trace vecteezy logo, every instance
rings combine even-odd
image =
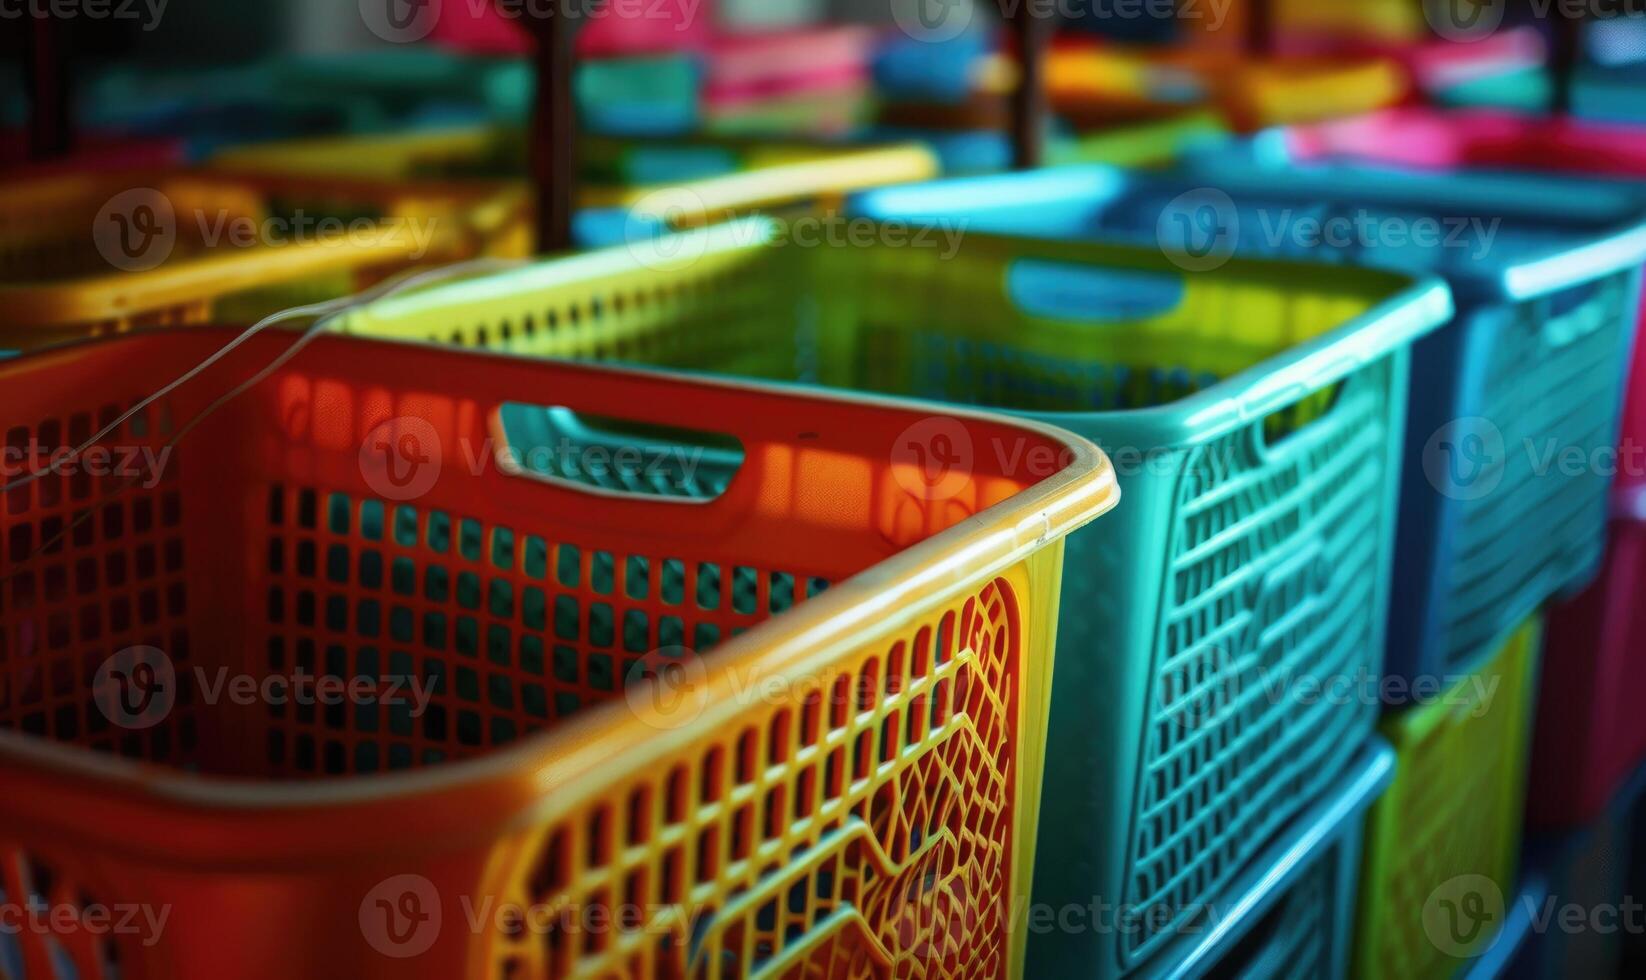
[[[415,874],[403,874],[384,880],[368,892],[359,906],[358,919],[362,934],[373,949],[386,956],[398,959],[415,957],[429,951],[441,933],[442,915],[438,890],[429,879]]]
[[[947,417],[933,417],[917,422],[903,431],[894,443],[891,460],[894,478],[904,490],[917,499],[931,501],[952,499],[965,491],[972,483],[972,473],[975,457],[970,431],[959,420]]]
[[[709,239],[693,230],[709,223],[707,204],[699,194],[684,186],[670,186],[648,193],[633,203],[624,219],[624,240],[631,255],[642,265],[655,272],[675,272],[690,268],[706,253]]]
[[[652,728],[666,731],[679,729],[694,722],[709,704],[707,673],[700,657],[695,651],[682,647],[668,647],[653,651],[634,663],[625,676],[625,698],[631,710],[640,721]]]
[[[392,43],[412,43],[426,38],[433,30],[440,16],[442,0],[359,0],[361,16],[368,28],[379,37]]]
[[[1187,271],[1202,272],[1217,269],[1226,264],[1235,253],[1240,231],[1240,218],[1233,200],[1226,192],[1213,188],[1201,188],[1181,194],[1167,204],[1157,221],[1157,241],[1162,251],[1173,263]]]
[[[175,248],[178,223],[173,205],[165,194],[153,188],[136,188],[116,195],[103,205],[94,219],[93,240],[101,256],[112,266],[122,271],[139,272],[154,269],[169,258]]]
[[[1461,875],[1444,882],[1430,894],[1422,910],[1423,927],[1431,943],[1441,952],[1454,958],[1467,958],[1482,955],[1496,938],[1505,913],[1503,894],[1493,879],[1480,875]]]
[[[437,482],[443,465],[443,447],[439,434],[430,423],[420,418],[407,416],[389,420],[373,428],[362,444],[359,455],[359,465],[365,481],[383,499],[402,502],[412,500],[427,494]]]
[[[1491,494],[1503,481],[1506,452],[1503,434],[1489,419],[1468,417],[1453,421],[1436,432],[1425,445],[1422,462],[1425,474],[1433,487],[1447,498],[1464,501],[1476,500]]]
[[[121,650],[103,662],[93,679],[93,699],[101,712],[114,725],[130,730],[144,730],[159,724],[168,717],[177,700],[177,679],[173,663],[164,652],[156,648],[139,646]]]
[[[1424,12],[1426,19],[1437,35],[1454,42],[1475,42],[1492,36],[1502,25],[1507,4],[1505,0],[1424,0]]]
[[[942,43],[954,40],[970,27],[974,14],[974,0],[893,0],[892,7],[893,18],[900,29],[912,39],[927,43]]]

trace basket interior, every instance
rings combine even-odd
[[[546,729],[592,705],[620,699],[640,665],[705,652],[967,515],[959,508],[912,506],[879,449],[859,457],[796,447],[723,458],[744,469],[712,523],[682,510],[665,542],[614,523],[609,534],[590,525],[600,503],[547,507],[535,482],[487,469],[453,476],[460,438],[470,454],[490,435],[470,401],[434,386],[406,390],[389,369],[367,375],[326,361],[311,346],[296,362],[199,425],[157,468],[135,462],[142,478],[57,474],[9,490],[0,519],[6,569],[0,581],[0,727],[193,772],[263,779],[295,779],[388,771],[467,758]],[[32,446],[73,446],[211,350],[193,336],[175,346],[195,359],[156,350],[147,388],[118,373],[114,358],[86,356],[96,364],[20,362],[6,388],[28,387],[3,443],[16,459]],[[412,413],[434,425],[449,454],[436,487],[413,501],[374,491],[361,456],[379,421]],[[219,391],[192,384],[123,424],[101,445],[160,455]],[[227,683],[285,683],[300,671],[313,676],[362,681],[373,693],[328,704],[258,693],[242,704]],[[174,689],[151,698],[154,659],[131,648],[155,648],[175,675]],[[1002,477],[988,482],[991,502],[1024,486]],[[831,486],[825,500],[798,489],[818,479]],[[159,702],[159,720],[122,712]],[[248,354],[233,381],[267,362]],[[116,684],[124,707],[108,708]],[[484,372],[468,379],[484,392]]]
[[[613,360],[937,399],[988,407],[1051,412],[1113,411],[1171,404],[1347,323],[1388,297],[1387,284],[1324,276],[1318,289],[1299,289],[1286,270],[1264,272],[1249,264],[1217,274],[1196,275],[1140,260],[1132,267],[1019,259],[1006,243],[971,240],[950,255],[935,235],[918,247],[745,247],[716,251],[680,269],[590,276],[568,285],[532,270],[497,277],[479,289],[459,284],[380,304],[344,325],[360,333],[554,356]],[[1330,393],[1302,408],[1319,412]]]

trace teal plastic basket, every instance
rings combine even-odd
[[[962,221],[975,231],[1146,243],[1188,264],[1215,266],[1230,255],[1284,257],[1443,275],[1454,289],[1459,316],[1419,344],[1414,357],[1388,670],[1404,678],[1445,679],[1471,671],[1501,637],[1551,597],[1579,588],[1597,572],[1603,551],[1610,476],[1593,461],[1616,445],[1624,379],[1636,330],[1642,261],[1646,259],[1646,200],[1629,188],[1570,180],[1476,174],[1452,176],[1355,167],[1272,167],[1197,156],[1173,172],[1143,173],[1084,166],[892,189],[864,195],[855,206],[866,216],[915,222]]]
[[[954,249],[893,246],[889,232],[869,247],[804,247],[768,219],[751,219],[371,304],[339,322],[357,334],[479,346],[524,354],[620,360],[915,396],[935,401],[929,430],[911,433],[911,452],[942,460],[956,449],[942,404],[1002,407],[1095,438],[1117,462],[1127,515],[1068,544],[1036,900],[1085,906],[1094,898],[1147,911],[1144,931],[1044,935],[1030,944],[1034,972],[1118,976],[1150,961],[1249,865],[1265,844],[1336,781],[1372,730],[1377,707],[1280,696],[1337,675],[1376,675],[1381,665],[1410,344],[1451,315],[1450,293],[1438,282],[1376,271],[1242,260],[1210,273],[1189,275],[1150,249],[964,235]],[[971,446],[972,453],[1012,453],[1013,446]]]
[[[1216,923],[1199,934],[1187,935],[1152,964],[1133,975],[1151,980],[1187,980],[1209,976],[1276,980],[1342,980],[1349,972],[1361,848],[1366,812],[1393,779],[1396,758],[1389,745],[1374,736],[1334,788],[1293,823],[1231,891],[1231,899],[1217,905]]]

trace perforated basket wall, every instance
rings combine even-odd
[[[1453,976],[1489,948],[1502,921],[1493,902],[1509,903],[1516,893],[1527,753],[1542,631],[1541,620],[1533,619],[1512,634],[1476,673],[1463,677],[1432,704],[1423,704],[1386,720],[1382,729],[1398,754],[1397,779],[1369,816],[1355,955],[1355,975],[1367,977]]]
[[[1617,437],[1625,370],[1636,327],[1646,225],[1638,198],[1623,188],[1553,179],[1480,175],[1453,177],[1361,168],[1264,167],[1204,159],[1166,175],[1131,174],[1095,167],[879,192],[864,206],[870,213],[909,220],[967,217],[970,230],[1071,237],[1115,236],[1170,249],[1187,266],[1215,268],[1232,255],[1294,258],[1443,275],[1455,288],[1458,310],[1453,323],[1421,340],[1414,350],[1406,433],[1397,564],[1388,647],[1388,671],[1409,678],[1469,670],[1489,652],[1490,644],[1552,597],[1585,583],[1597,568],[1604,540],[1609,474],[1604,465]]]
[[[950,422],[979,441],[1019,440],[1062,461],[1045,480],[956,466],[943,495],[926,495],[895,446],[925,415],[907,408],[325,338],[188,431],[218,397],[288,348],[290,338],[257,338],[197,379],[118,425],[100,445],[137,451],[134,475],[62,469],[4,494],[0,604],[0,887],[12,898],[41,894],[82,919],[101,903],[167,911],[163,931],[89,939],[83,930],[26,932],[0,947],[8,978],[417,977],[1018,975],[1023,938],[1009,919],[1029,884],[1064,533],[1115,504],[1111,471],[1095,451],[1043,429],[981,416]],[[503,405],[549,394],[570,411],[733,435],[741,464],[714,499],[685,500],[515,472],[496,454]],[[136,338],[8,362],[0,382],[12,446],[33,473],[234,336],[217,330]],[[359,697],[320,702],[267,686],[306,676],[366,687]]]
[[[607,252],[375,305],[348,319],[344,330],[553,356],[610,358],[923,396],[940,402],[1009,408],[1089,436],[1117,452],[1149,455],[1120,468],[1130,518],[1109,534],[1078,534],[1070,542],[1043,822],[1047,846],[1036,901],[1130,903],[1156,931],[1053,937],[1079,947],[1031,953],[1031,972],[1048,970],[1043,954],[1114,974],[1148,957],[1240,870],[1271,834],[1329,784],[1372,726],[1376,709],[1338,710],[1270,696],[1264,683],[1378,670],[1407,344],[1448,313],[1444,290],[1381,274],[1328,270],[1302,288],[1297,267],[1238,262],[1217,274],[1191,277],[1144,250],[1002,240],[969,234],[953,254],[923,247],[797,248],[770,239],[770,226],[750,224],[660,243],[658,255]],[[1012,446],[963,445],[956,439],[934,446],[944,453],[992,453],[1033,466]]]

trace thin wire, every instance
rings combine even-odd
[[[188,372],[145,399],[74,450],[67,459],[77,458],[143,409],[195,377],[272,324],[312,315],[317,319],[297,340],[266,366],[200,411],[180,428],[161,449],[169,455],[189,433],[222,408],[275,373],[324,332],[345,312],[423,285],[482,271],[499,271],[523,264],[518,260],[481,259],[411,274],[398,280],[387,281],[355,295],[281,311],[263,319]],[[4,575],[0,575],[0,586],[10,581],[36,559],[60,545],[68,535],[93,518],[98,509],[136,485],[142,475],[132,475],[126,482],[88,503],[83,512]],[[63,460],[0,488],[1,495],[27,485],[49,473],[56,473]]]

